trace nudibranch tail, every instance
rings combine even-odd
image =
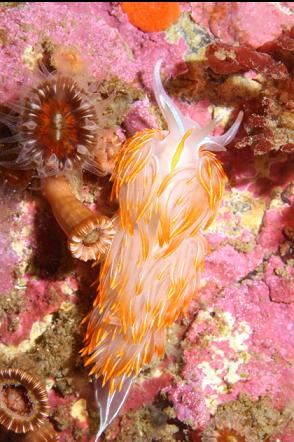
[[[168,131],[146,129],[136,134],[124,144],[118,154],[113,175],[113,196],[119,201],[119,213],[114,222],[115,235],[100,272],[98,293],[91,312],[87,318],[87,330],[82,353],[86,366],[92,365],[90,374],[96,377],[96,392],[101,418],[97,439],[121,409],[133,381],[145,365],[150,363],[154,357],[161,357],[164,353],[165,331],[181,314],[186,312],[190,302],[198,289],[205,256],[208,251],[208,244],[203,232],[215,218],[221,200],[226,177],[221,164],[210,149],[220,148],[230,141],[239,127],[242,115],[237,120],[229,131],[220,137],[210,135],[218,122],[214,121],[203,128],[181,114],[163,89],[160,78],[160,62],[157,62],[154,73],[154,87],[156,99],[168,124]]]
[[[98,442],[99,438],[112,421],[117,416],[121,409],[125,401],[131,387],[134,377],[134,375],[125,379],[122,386],[121,390],[116,390],[113,392],[111,392],[111,387],[109,381],[103,386],[102,378],[94,379],[95,399],[100,412],[100,418],[99,429],[94,442]]]

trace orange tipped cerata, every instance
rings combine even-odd
[[[119,200],[119,213],[115,223],[115,235],[100,274],[98,293],[92,311],[86,319],[88,323],[83,352],[86,366],[91,366],[91,372],[97,379],[97,399],[100,405],[100,434],[116,415],[126,397],[132,380],[153,357],[163,355],[166,327],[173,323],[181,313],[185,313],[190,301],[197,291],[203,262],[208,248],[203,232],[215,217],[221,199],[226,178],[221,165],[212,150],[223,150],[223,146],[231,140],[239,127],[241,116],[225,135],[217,137],[210,135],[216,124],[212,121],[207,127],[201,128],[182,115],[166,94],[161,84],[158,64],[155,68],[154,88],[157,101],[167,121],[169,131],[149,130],[138,133],[126,142],[118,154],[116,165],[113,175],[113,196]]]

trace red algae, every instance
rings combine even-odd
[[[270,54],[273,59],[282,61],[288,68],[290,72],[293,71],[294,63],[294,26],[290,30],[285,30],[274,40],[266,42],[265,44],[258,48],[258,51]]]
[[[229,74],[253,70],[276,79],[281,79],[286,78],[288,73],[286,67],[280,61],[276,62],[270,55],[259,52],[248,46],[234,46],[222,43],[214,43],[209,45],[206,51],[206,54],[209,66],[216,74]]]
[[[292,76],[292,62],[293,30],[283,33],[274,41],[266,44],[257,51],[252,48],[242,45],[238,47],[217,43],[208,46],[206,52],[208,65],[217,74],[227,75],[249,71],[254,71],[256,80],[260,83],[261,88],[258,96],[250,100],[246,100],[243,105],[244,111],[244,117],[243,124],[244,132],[235,143],[235,147],[242,148],[249,146],[254,150],[255,154],[263,154],[272,150],[281,150],[288,153],[292,153],[294,148],[293,125],[293,116],[294,83]],[[284,48],[287,43],[287,50]]]

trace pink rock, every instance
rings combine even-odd
[[[258,242],[267,252],[271,252],[276,251],[279,245],[282,241],[284,237],[283,234],[283,229],[287,224],[287,218],[286,213],[289,212],[289,208],[285,206],[279,210],[269,210],[265,215],[263,221],[263,227],[258,238]]]
[[[237,252],[231,245],[224,245],[226,246],[220,247],[208,256],[205,261],[205,269],[204,276],[209,279],[218,281],[218,287],[225,286],[243,277],[252,270],[253,270],[260,261],[262,256],[262,252],[260,249],[256,249],[252,254],[248,254]]]
[[[200,428],[208,421],[209,409],[203,406],[203,401],[208,405],[210,396],[216,398],[218,403],[236,398],[240,392],[245,392],[255,399],[264,394],[269,396],[277,407],[282,408],[294,399],[293,383],[294,379],[294,370],[289,363],[294,356],[293,348],[294,330],[293,316],[294,312],[294,305],[273,303],[270,298],[268,285],[260,279],[239,285],[233,285],[225,289],[221,298],[210,306],[210,315],[201,310],[187,336],[188,349],[184,351],[184,363],[181,377],[184,379],[168,389],[169,396],[176,408],[178,417],[183,420],[192,419],[195,428]],[[225,383],[229,383],[231,392],[225,393]],[[248,355],[248,360],[243,360],[245,351]],[[235,363],[236,370],[232,371]],[[219,351],[223,353],[222,358]]]
[[[132,389],[126,403],[124,410],[126,412],[138,409],[141,407],[152,403],[157,393],[171,383],[172,376],[167,373],[162,373],[160,376],[145,380],[142,384],[136,384]]]
[[[163,33],[148,35],[131,26],[118,6],[113,7],[102,3],[86,4],[81,12],[81,6],[77,3],[40,3],[25,4],[25,7],[7,9],[4,14],[0,14],[0,26],[5,36],[5,43],[0,50],[1,75],[3,86],[0,92],[0,100],[4,102],[19,93],[19,85],[26,85],[32,83],[33,79],[23,62],[24,53],[29,47],[36,52],[41,52],[41,45],[44,39],[51,40],[54,44],[74,46],[85,56],[87,64],[87,71],[99,81],[112,74],[127,82],[132,82],[140,74],[145,85],[150,89],[153,66],[159,57],[166,62],[165,69],[168,74],[176,72],[175,65],[182,62],[183,55],[187,47],[183,39],[176,44],[171,44],[166,41]]]
[[[191,2],[192,16],[195,22],[206,27],[214,36],[227,43],[232,43],[236,42],[249,44],[255,47],[260,46],[266,42],[274,39],[280,34],[284,27],[289,28],[294,24],[293,4],[278,2],[280,3],[271,3],[229,2],[215,3],[217,2]]]
[[[149,103],[147,99],[142,101],[137,101],[132,107],[128,113],[124,121],[123,125],[126,131],[127,136],[131,136],[138,132],[143,130],[146,128],[158,128],[155,116],[151,116],[149,109]]]
[[[283,261],[278,257],[271,257],[266,270],[265,279],[269,289],[269,293],[270,299],[274,302],[289,304],[294,302],[294,271],[293,267],[288,266],[284,267]]]
[[[0,248],[1,252],[0,259],[0,290],[1,296],[5,296],[12,290],[13,286],[13,271],[18,261],[17,254],[12,250],[10,241],[6,234],[0,234]]]
[[[19,263],[19,258],[12,246],[11,226],[13,223],[13,215],[17,206],[17,198],[6,193],[4,188],[0,194],[0,210],[1,214],[0,231],[0,251],[1,249],[0,258],[0,292],[1,296],[7,296],[12,289],[14,280],[13,276],[14,268]]]
[[[16,345],[25,339],[29,338],[29,335],[33,324],[37,321],[43,319],[45,315],[53,312],[58,309],[62,296],[60,287],[62,283],[57,283],[45,281],[36,281],[29,278],[27,281],[27,288],[23,294],[24,303],[18,316],[19,322],[19,326],[16,331],[11,332],[8,327],[10,322],[10,317],[7,316],[6,320],[2,322],[0,327],[1,337],[1,342],[7,345],[10,344]]]

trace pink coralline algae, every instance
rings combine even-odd
[[[49,5],[40,2],[31,5],[27,4],[18,9],[8,9],[0,17],[0,21],[2,48],[0,52],[0,62],[2,67],[0,76],[3,86],[0,92],[0,97],[2,101],[16,94],[16,85],[22,85],[27,84],[29,77],[25,67],[20,69],[24,62],[29,68],[33,69],[36,62],[41,56],[45,46],[64,45],[73,45],[84,54],[87,64],[87,70],[99,81],[110,75],[117,76],[122,80],[130,82],[135,80],[139,72],[143,74],[146,84],[151,88],[151,75],[154,63],[160,57],[167,61],[167,70],[171,70],[176,60],[181,60],[181,55],[186,47],[183,39],[176,45],[168,44],[163,35],[148,37],[141,31],[137,30],[127,23],[118,5],[112,12],[111,26],[109,22],[109,7],[102,7],[100,3],[85,3],[82,10],[76,3],[49,3]],[[170,63],[173,56],[174,62]]]
[[[277,37],[283,29],[293,25],[293,2],[288,2],[265,3],[259,2],[255,4],[248,2],[192,2],[192,16],[196,23],[204,26],[217,38],[226,43],[232,43],[237,42],[250,44],[255,48]]]
[[[287,304],[292,304],[294,301],[294,294],[293,290],[294,278],[294,270],[292,266],[285,266],[282,260],[277,257],[272,257],[269,261],[265,274],[265,281],[268,287],[269,291],[269,296],[272,302],[282,303]]]
[[[285,202],[278,198],[271,201],[271,208],[264,210],[261,220],[258,214],[260,208],[242,206],[239,199],[239,213],[227,212],[225,207],[235,202],[227,201],[219,217],[217,233],[211,233],[209,237],[213,250],[206,260],[204,276],[204,286],[199,295],[201,304],[206,307],[199,308],[199,302],[194,305],[196,316],[186,335],[183,345],[183,367],[181,373],[181,380],[165,390],[175,406],[179,418],[190,423],[197,429],[204,428],[208,421],[210,413],[214,413],[218,405],[232,399],[236,400],[239,394],[245,392],[255,399],[266,396],[270,398],[274,407],[281,410],[291,405],[294,398],[294,373],[291,362],[293,358],[293,319],[294,315],[293,292],[293,261],[281,259],[280,252],[287,238],[285,232],[290,234],[293,223],[293,210],[292,199],[285,198]],[[261,222],[258,234],[253,236],[254,227],[250,219],[255,218]],[[237,241],[233,239],[234,233],[238,235],[240,228],[242,232]],[[251,214],[249,219],[246,215],[248,209]],[[259,196],[260,204],[263,199]],[[231,235],[227,236],[231,228]]]
[[[77,12],[71,11],[70,5],[46,5],[42,3],[37,3],[33,6],[26,5],[22,8],[8,10],[1,16],[0,25],[3,33],[7,36],[1,52],[1,78],[8,80],[3,83],[5,87],[1,91],[1,98],[5,100],[5,95],[9,97],[16,89],[16,84],[22,84],[26,82],[28,76],[25,69],[20,70],[19,66],[28,58],[37,60],[39,55],[42,51],[42,46],[46,41],[52,44],[70,44],[74,42],[79,49],[87,47],[87,62],[88,68],[96,78],[101,80],[111,68],[113,75],[120,75],[124,80],[133,81],[135,74],[135,64],[129,58],[124,42],[118,38],[117,30],[102,20],[97,27],[97,16],[88,14],[81,17]],[[92,33],[87,32],[89,28],[96,30]],[[13,36],[14,45],[9,45]]]
[[[16,205],[12,198],[11,201],[11,195],[7,195],[4,191],[0,197],[1,198],[0,205],[1,215],[0,238],[0,249],[2,252],[0,256],[0,292],[2,296],[6,296],[12,289],[13,285],[13,268],[17,265],[18,261],[18,257],[16,251],[12,247],[12,240],[10,236],[10,229],[13,222],[13,215]]]
[[[169,389],[169,397],[174,402],[179,418],[183,420],[192,422],[198,428],[206,423],[210,412],[214,411],[218,403],[237,397],[239,393],[245,391],[255,398],[266,395],[270,397],[276,407],[285,407],[292,398],[294,377],[294,373],[289,364],[293,357],[293,305],[285,305],[282,300],[273,304],[270,297],[270,291],[266,281],[259,280],[245,283],[240,287],[230,287],[224,290],[222,298],[211,306],[207,311],[200,311],[188,334],[186,344],[189,348],[184,351],[184,365],[182,373],[185,383],[180,383]],[[283,298],[289,302],[289,298]]]
[[[149,106],[150,105],[147,100],[143,101],[137,101],[132,107],[126,116],[124,122],[124,127],[128,136],[132,136],[135,132],[140,131],[146,128],[146,127],[151,128],[156,128],[157,124],[155,116],[150,115]]]
[[[13,315],[12,311],[6,321],[2,321],[0,328],[1,338],[1,342],[6,345],[12,344],[16,345],[29,338],[29,333],[35,321],[42,320],[47,315],[57,310],[60,304],[62,298],[60,286],[64,283],[47,283],[43,281],[36,281],[24,278],[22,282],[25,284],[22,289],[21,294],[23,301],[17,311]],[[17,317],[19,325],[14,329],[12,334],[11,323]],[[33,311],[35,315],[31,315]]]
[[[144,406],[148,404],[152,404],[154,398],[161,390],[169,385],[171,381],[172,376],[167,373],[163,371],[158,370],[159,374],[152,379],[148,379],[140,385],[136,385],[130,394],[125,409],[127,411],[135,410],[142,406]]]

